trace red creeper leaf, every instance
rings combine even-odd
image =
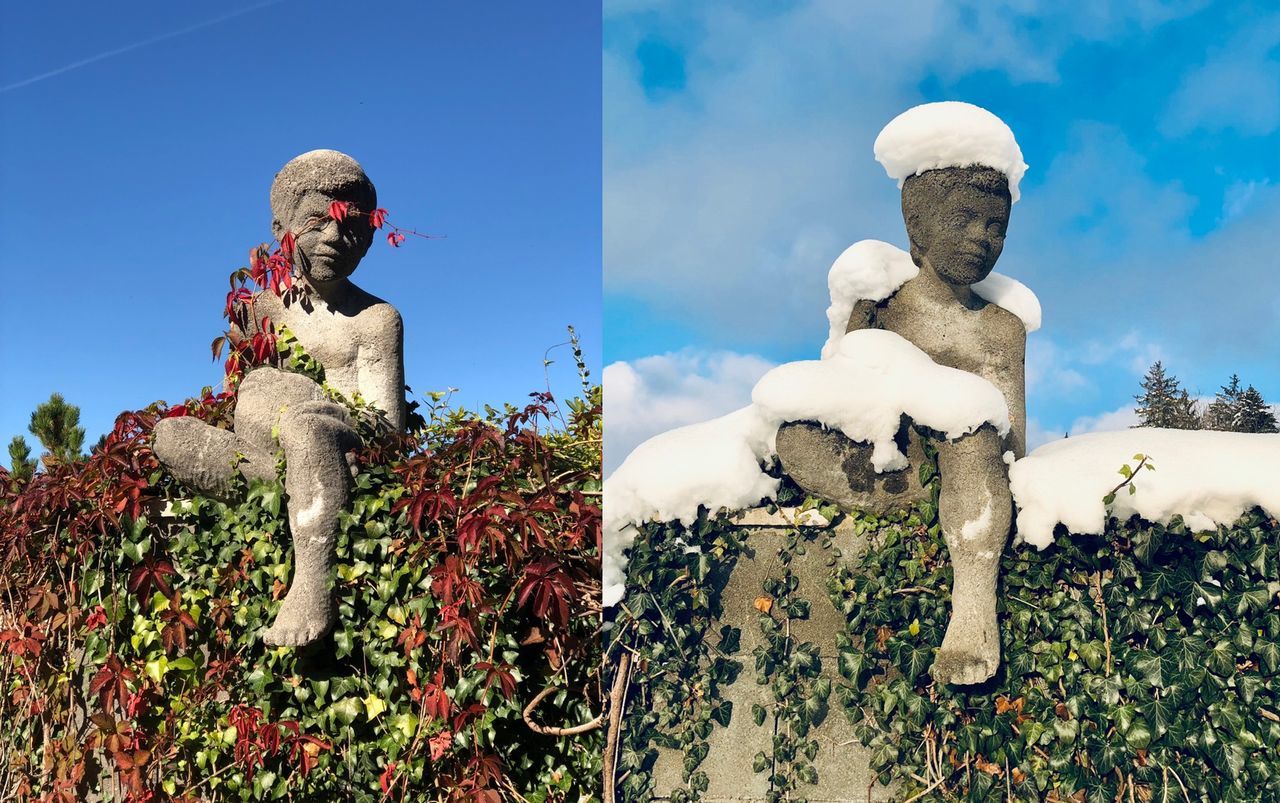
[[[329,217],[334,220],[340,222],[348,216],[350,209],[350,202],[334,200],[329,206],[327,212]]]

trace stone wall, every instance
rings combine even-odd
[[[723,616],[716,624],[737,627],[741,632],[741,646],[737,657],[745,664],[736,681],[723,690],[722,698],[733,702],[733,716],[727,728],[715,728],[708,740],[709,752],[700,768],[710,779],[709,789],[699,798],[703,801],[766,801],[770,788],[771,769],[756,773],[752,765],[759,751],[771,755],[774,729],[780,725],[769,717],[758,727],[750,714],[754,703],[769,709],[775,700],[769,686],[758,683],[752,657],[753,650],[764,643],[755,601],[762,596],[764,580],[782,573],[777,551],[791,528],[796,511],[784,509],[772,514],[759,507],[736,516],[735,524],[744,530],[754,557],[740,556],[721,597]],[[836,635],[846,629],[843,617],[828,601],[827,584],[836,550],[847,556],[865,549],[865,536],[855,535],[850,527],[805,527],[817,537],[806,543],[805,554],[795,556],[790,569],[800,582],[795,595],[812,603],[809,618],[791,621],[791,635],[798,641],[816,644],[821,660],[821,674],[838,685]],[[817,784],[801,783],[795,795],[814,803],[845,803],[889,800],[890,790],[876,784],[869,770],[869,753],[854,740],[853,729],[832,693],[827,714],[810,733],[820,746],[813,763],[817,776]],[[654,770],[654,789],[662,800],[681,785],[682,755],[678,750],[661,749]],[[822,546],[822,532],[830,536],[830,545]]]

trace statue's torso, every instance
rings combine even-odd
[[[875,326],[898,334],[926,352],[936,363],[975,374],[989,381],[1003,393],[1009,408],[1014,430],[1009,446],[1020,456],[1023,450],[1022,437],[1025,427],[1024,365],[1026,333],[1024,324],[1017,316],[996,304],[988,303],[980,309],[970,310],[954,299],[939,300],[929,295],[922,283],[911,279],[875,314]]]
[[[361,363],[384,358],[377,350],[389,340],[388,321],[397,315],[392,306],[356,288],[354,303],[348,304],[353,312],[332,309],[315,294],[305,303],[296,300],[286,305],[280,298],[270,293],[260,293],[255,301],[257,317],[269,316],[277,329],[286,326],[310,356],[319,362],[324,369],[326,382],[350,398],[359,392],[368,399],[372,397],[371,388],[361,388]]]

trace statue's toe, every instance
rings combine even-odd
[[[304,647],[316,643],[325,637],[333,627],[336,619],[333,606],[327,596],[321,599],[302,598],[291,591],[286,597],[272,625],[262,633],[263,642],[271,646]]]
[[[994,622],[976,618],[953,617],[930,671],[931,676],[938,682],[956,685],[972,685],[985,682],[995,675],[1000,665],[1000,649],[998,635],[998,627]]]

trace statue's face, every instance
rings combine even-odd
[[[983,280],[990,274],[1002,251],[1010,212],[1010,202],[1008,198],[971,185],[960,185],[945,193],[931,210],[920,216],[914,243],[941,279],[953,285],[968,285]]]
[[[308,191],[282,224],[295,235],[297,262],[304,275],[317,282],[324,283],[340,280],[351,275],[372,244],[374,232],[366,215],[350,216],[339,223],[328,216],[329,205],[336,200],[349,202],[354,210],[358,208],[357,198],[336,196],[316,191]],[[374,210],[358,209],[366,213]]]

